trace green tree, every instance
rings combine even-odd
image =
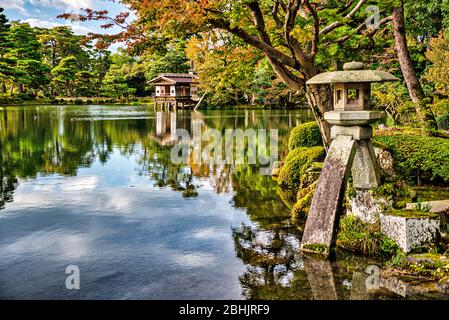
[[[143,55],[142,59],[142,63],[146,65],[145,75],[147,79],[151,80],[156,77],[161,73],[185,73],[189,71],[190,65],[189,65],[185,50],[186,48],[186,41],[180,41],[174,44],[171,44],[162,49],[157,51],[150,54]]]
[[[76,58],[72,55],[61,60],[59,64],[50,72],[54,76],[53,81],[57,84],[62,84],[65,89],[66,96],[74,96],[73,83],[75,81],[78,68],[78,64]]]
[[[9,39],[8,35],[10,27],[8,20],[3,13],[4,9],[0,7],[0,92],[5,93],[6,91],[6,81],[11,78],[14,74],[14,70],[11,68],[12,60],[5,57],[12,47],[12,43]]]
[[[117,53],[113,55],[112,54],[111,59],[112,63],[109,70],[105,76],[104,83],[102,91],[105,96],[112,97],[127,97],[135,93],[135,89],[129,88],[126,77],[135,60],[131,57],[125,54],[121,53]]]
[[[44,61],[47,62],[54,69],[61,61],[61,60],[69,56],[73,56],[76,57],[81,70],[89,64],[85,63],[90,59],[88,52],[84,48],[83,41],[85,36],[75,35],[72,29],[67,26],[58,26],[50,29],[40,29],[39,32],[38,39],[42,46],[42,50],[41,50]]]
[[[27,87],[34,90],[41,89],[47,82],[47,74],[48,70],[42,61],[42,57],[40,51],[41,46],[39,42],[35,31],[29,24],[21,23],[13,23],[9,31],[7,38],[13,44],[6,56],[10,59],[10,65],[14,70],[14,74],[12,78],[13,82],[17,84],[19,93],[24,93]]]

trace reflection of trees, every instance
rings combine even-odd
[[[234,202],[236,206],[249,209],[250,214],[257,211],[259,198],[263,203],[265,209],[258,212],[279,211],[272,182],[266,177],[260,178],[257,172],[244,166],[195,164],[191,160],[188,164],[174,165],[169,159],[170,147],[166,146],[155,138],[157,127],[156,119],[134,119],[93,121],[89,118],[82,118],[89,109],[66,112],[66,108],[44,107],[8,108],[0,112],[0,138],[2,162],[2,198],[11,199],[13,186],[18,178],[34,178],[39,173],[56,173],[66,175],[76,175],[78,168],[90,166],[97,158],[103,164],[107,162],[112,152],[117,149],[125,156],[138,155],[139,172],[152,178],[158,187],[169,187],[174,190],[182,192],[184,196],[197,196],[195,179],[208,179],[216,193],[236,192]],[[280,142],[280,151],[286,144],[286,133],[290,128],[282,117],[271,117],[271,111],[258,112],[248,111],[239,111],[231,115],[223,111],[214,112],[212,118],[206,113],[190,113],[182,111],[176,114],[163,112],[159,116],[159,123],[165,124],[159,130],[164,129],[168,132],[160,132],[161,136],[171,134],[170,127],[183,128],[191,132],[193,121],[200,121],[204,128],[214,128],[223,131],[228,128],[279,128],[281,137],[285,136]],[[79,112],[81,118],[76,118]]]
[[[298,256],[298,248],[299,244],[296,237],[287,230],[279,228],[268,231],[242,225],[242,227],[233,229],[233,238],[237,255],[247,267],[245,272],[239,279],[242,286],[244,296],[249,299],[307,299],[310,295],[310,288],[304,286],[307,282],[305,273],[299,269],[301,262]]]
[[[13,194],[15,189],[17,185],[17,178],[13,174],[13,168],[10,166],[11,162],[4,158],[2,154],[0,154],[0,210],[4,208],[5,204],[13,200]]]

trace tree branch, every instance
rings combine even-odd
[[[266,31],[265,20],[264,22],[263,14],[261,10],[257,1],[253,1],[253,2],[247,4],[247,5],[251,12],[253,17],[254,23],[260,35],[262,40],[271,46],[271,41],[269,36]]]
[[[321,30],[319,34],[324,35],[330,32],[339,27],[344,25],[344,22],[339,21],[335,21]],[[346,20],[352,19],[353,17],[361,8],[368,0],[360,0],[356,5],[344,18]]]
[[[361,34],[371,38],[381,29],[379,28],[374,28],[368,29],[364,31],[363,28],[366,27],[366,23],[362,23],[355,29],[355,33],[361,33]],[[347,35],[340,38],[332,42],[335,43],[342,44],[354,36],[356,34],[350,34],[352,35]],[[379,26],[381,26],[391,21],[392,21],[392,16],[389,16],[384,18],[379,22]],[[330,42],[329,42],[324,45],[326,46],[330,44]]]
[[[276,0],[273,6],[272,11],[272,15],[275,22],[278,28],[281,29],[283,26],[283,24],[279,17],[278,13],[279,13],[280,0]]]
[[[318,45],[320,32],[319,28],[319,24],[320,24],[318,15],[315,9],[311,5],[309,0],[304,0],[304,3],[310,12],[313,18],[314,22],[314,29],[312,42],[310,54],[309,53],[311,59],[312,58],[318,53]]]
[[[213,26],[227,31],[235,35],[243,40],[247,43],[259,49],[263,52],[268,56],[279,62],[292,68],[296,68],[297,66],[295,59],[291,57],[279,50],[261,40],[257,37],[250,34],[238,27],[234,27],[230,25],[230,23],[220,18],[213,19],[209,19],[208,22]]]

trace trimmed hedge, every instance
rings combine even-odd
[[[325,148],[317,146],[310,148],[303,148],[296,150],[290,152],[284,164],[279,173],[279,176],[277,180],[278,183],[282,188],[291,190],[296,191],[299,189],[301,181],[301,175],[315,162],[322,162],[325,157]]]
[[[442,130],[449,130],[449,113],[446,113],[436,118],[436,121],[439,129]]]
[[[392,153],[395,160],[395,169],[405,179],[409,179],[414,176],[418,176],[422,179],[428,181],[438,181],[449,182],[449,139],[434,137],[411,135],[395,135],[391,136],[376,136],[375,140],[388,145]]]
[[[289,150],[293,150],[297,148],[304,147],[309,147],[322,146],[323,144],[321,135],[319,127],[316,122],[308,122],[299,125],[293,129],[291,133],[289,138],[288,145]]]

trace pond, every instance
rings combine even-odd
[[[191,130],[194,121],[200,121],[203,127],[217,129],[278,129],[280,153],[287,148],[288,134],[293,127],[312,118],[308,111],[264,110],[155,112],[153,108],[140,106],[41,106],[37,107],[0,107],[0,299],[365,299],[442,298],[438,290],[423,283],[427,290],[411,289],[402,279],[380,277],[382,263],[339,253],[337,261],[329,262],[301,256],[298,250],[304,225],[291,223],[288,209],[280,197],[281,192],[270,176],[262,175],[257,165],[172,164],[170,154],[173,144],[173,128]],[[66,267],[76,265],[80,271],[80,290],[66,289]]]

